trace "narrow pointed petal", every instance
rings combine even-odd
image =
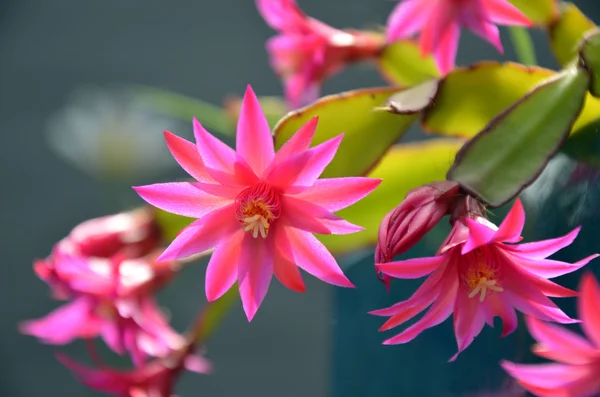
[[[507,361],[502,361],[501,366],[514,378],[521,382],[525,382],[529,385],[545,388],[560,388],[567,387],[571,383],[586,377],[590,371],[586,366],[576,366],[560,364],[548,364],[526,365],[515,364]]]
[[[485,302],[486,306],[486,310],[491,318],[490,325],[493,326],[493,319],[496,315],[501,318],[503,325],[503,329],[500,337],[505,337],[515,331],[518,325],[518,318],[515,309],[511,306],[509,301],[500,293],[487,297]]]
[[[521,239],[521,235],[525,222],[525,212],[521,200],[517,198],[513,206],[499,227],[494,237],[494,241],[501,242],[517,242]]]
[[[212,254],[207,267],[205,285],[207,300],[211,302],[218,299],[228,291],[233,285],[237,279],[238,273],[238,263],[240,258],[242,237],[244,237],[244,233],[241,228],[226,239],[222,239]]]
[[[575,333],[564,328],[545,322],[539,320],[534,317],[526,316],[526,321],[527,327],[531,335],[535,338],[539,345],[535,349],[536,354],[540,354],[547,358],[570,364],[584,364],[590,361],[593,357],[595,348],[587,340]]]
[[[423,311],[432,304],[439,295],[439,290],[428,291],[417,299],[409,300],[400,303],[394,306],[394,312],[388,320],[380,327],[379,331],[386,331],[402,324],[411,319]],[[369,314],[378,314],[384,311],[374,311]]]
[[[454,22],[449,25],[435,51],[433,54],[441,74],[445,75],[454,68],[460,36],[460,26]]]
[[[450,362],[455,361],[459,354],[469,346],[481,331],[485,323],[485,314],[483,310],[482,303],[475,299],[469,298],[465,291],[458,291],[454,307],[454,329],[458,347],[458,351],[450,360]]]
[[[233,174],[233,166],[236,160],[236,152],[231,148],[222,142],[207,131],[203,127],[198,120],[194,117],[193,126],[197,148],[204,163],[208,168],[226,173]]]
[[[594,276],[590,273],[586,273],[583,277],[580,288],[581,294],[578,300],[578,312],[582,322],[582,327],[585,333],[598,349],[600,346],[600,287]]]
[[[249,322],[253,319],[267,292],[273,273],[273,251],[274,247],[268,244],[273,241],[265,238],[265,240],[253,238],[250,233],[245,233],[241,245],[241,252],[239,261],[238,274],[239,291],[242,301],[243,307]]]
[[[163,261],[180,259],[188,257],[205,251],[216,246],[221,239],[226,237],[239,230],[240,226],[235,217],[234,209],[232,204],[211,212],[205,216],[197,220],[182,230],[179,234],[165,250],[158,259],[158,261]]]
[[[319,179],[310,187],[295,196],[296,198],[311,202],[320,206],[331,212],[335,212],[351,205],[357,202],[369,194],[381,183],[380,179],[357,177],[348,177],[344,178],[331,178]]]
[[[476,220],[466,217],[465,222],[469,229],[468,240],[462,245],[461,254],[464,255],[475,249],[487,244],[493,241],[496,231],[488,225],[489,221],[480,217]]]
[[[579,232],[582,227],[578,227],[564,236],[556,238],[534,242],[512,245],[508,244],[504,247],[509,250],[527,257],[531,259],[543,259],[554,254],[561,249],[566,247],[573,243]]]
[[[328,229],[328,234],[340,235],[351,234],[365,230],[363,227],[356,225],[341,218],[337,219],[317,219],[324,227]]]
[[[164,131],[164,136],[168,147],[178,164],[191,176],[195,178],[196,180],[213,184],[214,180],[207,171],[202,160],[195,144],[173,134],[168,131]]]
[[[304,293],[306,288],[298,267],[291,259],[293,256],[286,234],[277,232],[282,229],[276,229],[275,234],[275,246],[276,248],[274,262],[274,273],[277,279],[286,287],[294,291]]]
[[[378,270],[389,276],[402,279],[413,279],[423,277],[431,273],[443,264],[447,258],[443,255],[431,257],[416,258],[386,263],[379,263],[375,265]]]
[[[281,204],[285,211],[284,216],[282,216],[281,222],[292,227],[313,233],[324,234],[329,234],[332,232],[318,218],[337,220],[342,219],[328,211],[314,204],[288,196],[281,196]]]
[[[343,273],[335,259],[323,244],[310,233],[299,230],[285,227],[280,231],[285,234],[289,241],[294,261],[298,266],[310,274],[328,283],[339,286],[353,288],[354,286]]]
[[[246,161],[258,176],[262,175],[264,170],[274,158],[274,147],[273,138],[268,123],[255,94],[250,86],[248,86],[244,96],[237,125],[236,144],[236,150]]]
[[[411,36],[420,30],[426,24],[431,13],[431,9],[436,6],[429,4],[422,0],[405,0],[398,3],[390,15],[387,21],[386,37],[388,42],[394,41]]]
[[[530,291],[524,291],[514,292],[505,290],[503,294],[510,304],[512,306],[523,313],[537,318],[541,320],[564,324],[574,323],[579,322],[570,318],[561,310],[548,298],[540,292],[531,290],[531,288],[526,288]]]
[[[440,296],[421,319],[401,333],[383,342],[386,345],[407,343],[415,338],[426,329],[430,328],[439,324],[448,318],[454,309],[454,305],[458,288],[458,281],[455,277],[445,281]]]
[[[571,273],[581,268],[598,256],[598,254],[594,254],[574,263],[570,263],[547,259],[528,259],[510,255],[511,260],[519,266],[531,273],[543,278],[552,278]]]
[[[197,218],[201,218],[208,213],[232,203],[232,200],[206,193],[189,182],[174,182],[170,183],[162,183],[142,186],[138,186],[133,188],[143,199],[152,205],[166,211],[179,215]]]
[[[259,12],[268,24],[274,29],[285,31],[289,29],[299,29],[304,24],[304,20],[306,17],[296,4],[294,0],[256,0],[256,5]]]
[[[529,26],[532,26],[532,22],[516,7],[506,0],[487,0],[485,3],[486,11],[491,22],[500,25]]]
[[[308,150],[314,136],[318,122],[318,116],[315,116],[302,126],[276,153],[276,157],[277,161],[282,161],[284,159],[302,152]]]

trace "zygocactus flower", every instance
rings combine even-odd
[[[454,67],[460,35],[460,29],[464,27],[472,31],[492,44],[502,54],[503,49],[497,25],[531,26],[531,21],[518,9],[507,0],[404,0],[396,6],[387,21],[387,41],[391,42],[411,36],[420,31],[419,42],[422,54],[433,54],[441,73],[445,74]]]
[[[562,323],[576,322],[560,310],[548,297],[572,297],[577,293],[558,285],[547,279],[572,272],[582,267],[598,255],[592,255],[573,264],[544,259],[573,242],[579,232],[579,228],[560,238],[518,245],[513,243],[520,241],[525,219],[525,214],[521,203],[518,199],[499,228],[481,216],[464,217],[455,221],[451,235],[439,250],[437,256],[376,264],[377,269],[388,276],[404,279],[412,279],[430,275],[423,284],[409,299],[385,309],[377,310],[371,314],[390,317],[382,327],[382,331],[397,327],[432,305],[423,317],[398,335],[386,340],[383,344],[400,344],[409,342],[426,329],[438,325],[454,313],[454,328],[459,351],[451,360],[455,360],[459,353],[469,346],[482,329],[485,323],[492,325],[495,315],[503,320],[503,337],[511,333],[518,327],[515,309],[540,319]]]
[[[583,276],[580,286],[580,294],[578,298],[578,314],[581,320],[581,326],[587,338],[567,329],[543,322],[533,317],[526,317],[528,329],[538,343],[532,350],[539,356],[558,362],[530,365],[515,364],[507,361],[501,363],[503,368],[524,388],[537,396],[544,397],[564,396],[577,397],[592,397],[600,394],[600,286],[592,274],[588,273]]]
[[[162,183],[134,188],[142,198],[154,206],[173,213],[198,219],[182,230],[158,260],[172,260],[187,257],[216,246],[209,262],[206,275],[206,295],[209,301],[217,300],[238,281],[243,307],[250,322],[266,294],[273,274],[288,288],[303,292],[305,288],[298,267],[328,283],[346,287],[353,287],[327,249],[313,234],[345,234],[363,230],[332,213],[356,202],[376,188],[380,180],[359,177],[351,178],[317,179],[333,158],[342,139],[342,135],[309,149],[317,123],[316,117],[308,122],[275,154],[271,132],[254,92],[249,86],[244,97],[237,128],[236,144],[237,152],[215,138],[194,119],[195,145],[165,131],[167,143],[176,160],[197,182]]]
[[[383,47],[384,39],[377,34],[352,30],[339,30],[307,16],[299,9],[294,0],[255,0],[259,11],[268,24],[281,33],[268,41],[267,46],[272,66],[278,75],[284,80],[286,97],[290,105],[294,108],[307,104],[318,97],[322,81],[338,72],[347,64],[376,57]]]

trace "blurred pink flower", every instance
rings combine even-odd
[[[454,66],[460,35],[460,29],[464,27],[491,43],[502,54],[503,49],[497,25],[532,26],[531,21],[518,9],[507,0],[403,0],[393,11],[388,18],[387,27],[387,41],[391,42],[411,36],[420,31],[420,44],[422,55],[433,54],[442,75],[448,73]]]
[[[374,58],[380,53],[384,44],[383,38],[376,34],[352,30],[340,30],[329,26],[304,14],[293,0],[256,0],[257,8],[268,24],[281,34],[267,41],[267,49],[270,55],[272,67],[284,81],[286,97],[291,107],[296,108],[311,102],[318,97],[322,81],[338,72],[349,63]]]
[[[173,397],[173,386],[180,373],[185,369],[199,373],[207,374],[211,372],[212,366],[205,358],[184,351],[161,359],[157,359],[146,363],[132,370],[120,371],[108,367],[93,368],[80,364],[63,355],[58,356],[59,360],[74,372],[78,379],[91,389],[119,397]]]
[[[502,337],[511,333],[518,327],[515,309],[543,320],[565,323],[576,322],[560,310],[548,297],[562,297],[575,296],[575,292],[555,284],[547,279],[574,272],[599,255],[594,254],[574,264],[544,259],[573,242],[579,231],[579,227],[565,236],[555,239],[517,245],[525,222],[525,214],[521,203],[518,199],[499,228],[480,216],[474,218],[466,217],[455,221],[452,233],[442,246],[435,257],[410,259],[396,262],[376,264],[377,269],[388,276],[404,279],[412,279],[430,275],[418,290],[407,300],[371,313],[380,316],[391,316],[379,330],[384,331],[400,325],[432,305],[423,317],[398,335],[386,340],[383,344],[400,344],[409,342],[426,329],[438,325],[454,313],[454,328],[459,351],[451,360],[455,360],[459,353],[469,346],[482,329],[486,322],[492,327],[494,317],[499,316],[504,322]]]
[[[142,363],[146,356],[163,356],[181,345],[182,337],[170,328],[152,297],[153,293],[171,279],[177,270],[173,262],[155,262],[156,255],[149,251],[156,248],[158,237],[148,221],[151,217],[147,211],[123,214],[90,220],[78,226],[64,239],[57,243],[50,257],[36,262],[34,268],[39,277],[50,285],[56,298],[71,301],[41,319],[26,321],[19,326],[22,332],[36,337],[46,343],[55,344],[66,344],[77,338],[91,338],[101,335],[109,347],[119,354],[130,353],[135,363]]]
[[[250,86],[245,94],[237,129],[237,152],[215,138],[194,119],[196,145],[166,132],[167,144],[179,164],[198,181],[156,184],[134,188],[142,198],[158,208],[181,215],[198,218],[181,232],[161,256],[159,260],[170,260],[187,257],[216,246],[208,265],[206,277],[206,294],[209,301],[216,300],[232,287],[237,279],[244,309],[250,322],[266,294],[273,274],[288,288],[303,292],[305,288],[298,267],[328,283],[346,287],[353,287],[352,283],[345,277],[334,258],[313,234],[345,234],[363,230],[332,213],[356,202],[376,188],[380,180],[358,177],[351,178],[317,179],[332,160],[342,139],[342,135],[309,149],[317,123],[317,117],[308,122],[276,153],[269,127],[255,95]]]
[[[526,317],[528,329],[538,343],[533,350],[539,356],[557,361],[557,363],[550,363],[530,365],[523,365],[505,361],[500,364],[524,388],[537,396],[544,397],[585,397],[598,396],[600,392],[600,286],[592,274],[588,273],[583,276],[580,287],[580,294],[578,300],[578,311],[581,321],[581,325],[587,339],[580,335],[564,328],[549,324],[532,317]]]

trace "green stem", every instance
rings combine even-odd
[[[513,46],[515,50],[519,62],[525,65],[530,66],[537,65],[537,62],[533,42],[527,29],[522,27],[517,26],[513,26],[508,28],[509,29]]]

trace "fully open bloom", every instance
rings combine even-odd
[[[422,55],[433,53],[441,73],[445,74],[453,68],[456,56],[460,35],[460,30],[463,26],[493,44],[501,54],[503,49],[497,25],[531,26],[531,22],[524,14],[507,0],[405,0],[398,4],[390,16],[387,23],[387,41],[392,42],[402,38],[409,37],[420,31],[419,39]]]
[[[600,395],[600,286],[592,274],[587,272],[582,279],[578,301],[578,314],[581,320],[581,325],[587,339],[570,330],[540,321],[532,317],[526,317],[528,329],[538,343],[533,350],[539,356],[558,362],[533,365],[524,365],[516,364],[506,361],[502,362],[502,367],[526,389],[537,396],[544,397],[588,397]]]
[[[305,289],[298,267],[327,282],[338,286],[353,287],[352,283],[345,277],[334,258],[312,233],[327,234],[346,234],[363,229],[340,218],[332,213],[356,202],[376,188],[380,180],[359,177],[351,178],[317,179],[333,158],[342,139],[342,135],[309,149],[317,123],[316,117],[308,122],[276,153],[269,127],[254,92],[249,86],[245,94],[238,123],[236,142],[237,152],[215,138],[194,119],[195,145],[167,132],[165,136],[171,152],[182,167],[199,181],[156,184],[135,188],[142,198],[161,209],[181,215],[198,218],[179,234],[159,259],[168,260],[182,258],[216,247],[208,265],[206,277],[206,294],[209,301],[218,299],[238,281],[244,309],[249,320],[253,318],[266,293],[273,274],[288,288],[298,291]]]
[[[295,108],[306,104],[317,98],[320,90],[320,85],[323,80],[335,74],[348,63],[373,58],[381,51],[384,41],[376,34],[351,30],[340,30],[329,26],[304,14],[296,4],[294,0],[256,0],[257,7],[262,16],[270,26],[281,34],[269,40],[266,48],[270,54],[272,66],[284,81],[286,97],[290,105]]]
[[[455,221],[452,233],[434,257],[411,259],[387,263],[376,264],[377,269],[387,275],[397,278],[412,279],[429,275],[420,288],[407,300],[371,313],[382,316],[391,316],[380,329],[387,330],[400,325],[432,305],[423,317],[398,335],[386,340],[383,344],[399,344],[409,342],[426,329],[438,325],[454,313],[454,328],[459,351],[451,360],[471,344],[486,322],[492,327],[494,316],[500,316],[504,324],[502,337],[511,333],[518,327],[515,309],[540,319],[562,323],[576,322],[563,313],[548,297],[562,297],[575,296],[575,292],[555,284],[547,279],[576,271],[598,255],[593,255],[573,264],[544,259],[573,242],[579,232],[579,228],[560,238],[518,245],[526,216],[521,203],[518,199],[502,224],[497,227],[481,216],[465,217]]]
[[[55,245],[51,257],[36,262],[34,268],[39,277],[50,285],[54,296],[59,299],[66,299],[71,301],[40,319],[24,322],[21,326],[22,332],[36,337],[48,344],[66,344],[77,338],[90,338],[101,336],[112,350],[120,354],[129,352],[135,363],[142,363],[147,356],[164,356],[182,344],[182,337],[171,329],[155,302],[152,294],[170,280],[177,270],[173,262],[154,262],[157,254],[152,252],[158,241],[149,211],[137,211],[91,220],[78,226],[65,238]]]

